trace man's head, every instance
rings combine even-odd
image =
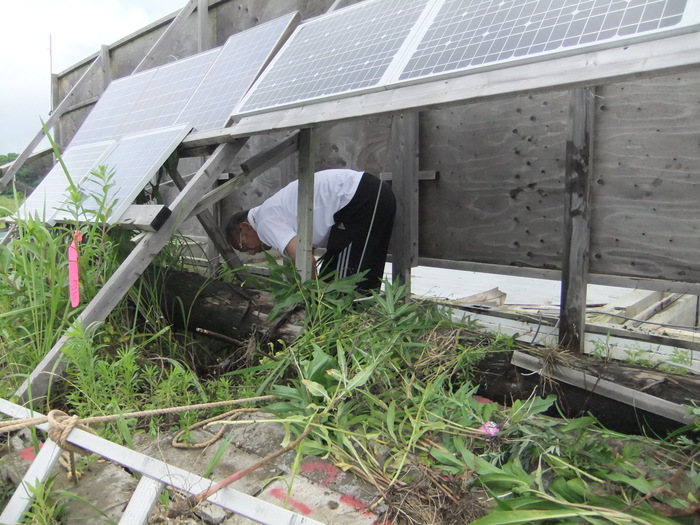
[[[244,210],[236,213],[229,219],[226,228],[226,238],[233,248],[238,251],[243,251],[253,255],[257,254],[264,250],[263,244],[258,235],[248,220],[248,214],[249,210]]]

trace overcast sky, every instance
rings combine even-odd
[[[73,64],[100,50],[102,44],[108,45],[146,25],[184,7],[186,0],[2,0],[3,26],[0,35],[0,154],[21,153],[41,128],[41,119],[47,120],[50,108],[50,85],[51,73],[60,73]]]

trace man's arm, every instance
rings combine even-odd
[[[293,260],[296,266],[297,243],[298,241],[298,236],[294,235],[285,248],[284,254]],[[316,276],[316,260],[312,255],[312,277],[315,278]]]

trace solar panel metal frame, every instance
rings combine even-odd
[[[182,110],[198,89],[221,51],[221,48],[214,48],[155,68],[153,76],[144,88],[128,114],[122,122],[115,136],[119,137],[171,126],[175,124]]]
[[[36,217],[50,225],[55,225],[55,217],[60,209],[67,209],[69,196],[66,192],[71,186],[62,164],[58,161],[18,210],[16,215],[25,220],[31,217]],[[111,140],[67,148],[61,158],[75,187],[79,187],[93,168],[113,150],[118,142]],[[71,219],[70,215],[66,214],[67,218]],[[50,200],[51,195],[56,197]]]
[[[175,123],[190,123],[196,131],[205,131],[225,127],[230,118],[232,110],[245,94],[275,53],[300,21],[300,14],[296,11],[233,35],[228,38],[221,51],[200,84],[178,116]],[[212,91],[216,91],[216,97],[212,97]],[[233,60],[239,61],[232,65]]]
[[[108,202],[116,202],[106,220],[110,224],[115,224],[158,170],[161,167],[191,129],[190,125],[177,125],[121,137],[107,155],[102,156],[99,163],[93,166],[93,170],[102,165],[106,166],[108,172],[120,169],[129,171],[117,176],[114,186],[108,189],[106,198]],[[102,195],[104,190],[98,181],[84,177],[79,189],[85,198],[83,206],[88,208],[97,206],[94,195]],[[54,220],[68,220],[72,218],[65,213],[58,212],[53,216]],[[79,218],[86,221],[94,218],[83,213]],[[153,144],[153,149],[147,150],[149,139]]]
[[[396,54],[380,82],[372,88],[345,92],[260,107],[253,109],[245,106],[285,52],[284,47],[275,58],[234,111],[233,118],[237,120],[255,114],[266,113],[354,96],[397,88],[402,86],[456,77],[483,71],[506,68],[512,66],[543,61],[629,45],[633,43],[651,41],[697,31],[700,24],[700,3],[693,0],[687,0],[680,22],[669,27],[607,39],[603,41],[581,44],[567,48],[506,60],[501,60],[468,68],[457,68],[446,71],[404,79],[399,78],[442,6],[449,0],[428,0],[429,4],[403,44]],[[354,8],[360,8],[373,2],[369,0],[302,24],[288,42],[285,47],[292,44],[301,30],[318,20],[333,16]],[[628,3],[641,0],[623,0]],[[516,3],[524,0],[507,0]]]
[[[400,38],[400,43],[391,56],[382,73],[373,84],[358,88],[348,89],[318,96],[308,95],[303,98],[291,101],[286,101],[272,105],[250,108],[246,107],[268,80],[277,67],[285,67],[278,65],[287,58],[284,54],[290,51],[303,36],[306,31],[313,31],[323,24],[339,23],[337,19],[354,14],[359,10],[368,10],[372,8],[378,8],[383,3],[392,2],[397,8],[406,6],[409,2],[398,0],[366,0],[366,1],[341,9],[301,24],[274,58],[246,95],[235,108],[232,115],[234,119],[240,117],[299,105],[307,102],[323,100],[332,100],[384,89],[383,85],[386,72],[391,66],[397,55],[401,53],[406,40],[415,29],[425,10],[429,8],[431,0],[414,0],[412,4],[418,12],[417,16],[404,36]]]
[[[507,67],[515,65],[544,61],[549,59],[570,56],[623,46],[633,43],[654,40],[699,30],[700,22],[700,3],[687,0],[680,21],[668,27],[578,44],[573,46],[523,55],[465,67],[459,67],[439,72],[406,78],[401,77],[443,7],[454,0],[435,0],[435,6],[421,22],[421,29],[415,33],[402,54],[396,60],[391,73],[394,78],[387,79],[387,88],[393,88],[409,84],[435,80]],[[502,0],[500,4],[512,4],[525,5],[526,0]],[[595,5],[597,0],[581,0],[576,4],[589,3]],[[656,2],[638,0],[639,5],[645,5]],[[630,5],[634,0],[625,0]]]
[[[119,128],[158,69],[152,69],[117,79],[111,82],[77,131],[69,146],[77,146],[114,139]]]

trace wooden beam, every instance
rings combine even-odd
[[[105,319],[168,241],[221,172],[222,167],[229,164],[245,144],[245,139],[219,146],[215,152],[204,164],[182,192],[178,195],[170,206],[172,213],[165,222],[162,228],[156,232],[144,234],[142,241],[138,244],[78,317],[76,321],[89,330],[97,323]],[[53,378],[63,372],[65,364],[61,359],[63,347],[70,337],[64,334],[37,366],[14,394],[24,403],[45,397]]]
[[[196,495],[211,487],[214,481],[117,444],[75,427],[66,438],[69,443],[90,451],[106,459],[150,478],[164,483],[188,494]],[[230,487],[225,487],[206,499],[208,501],[260,524],[267,525],[322,525],[321,523],[307,516],[303,516],[274,504],[236,490]],[[0,398],[0,412],[17,419],[39,417],[43,415],[29,410]],[[48,424],[41,424],[36,427],[44,432],[48,432]],[[50,452],[54,453],[53,446],[49,445]],[[49,439],[43,448],[52,443]],[[16,523],[16,519],[5,523]],[[56,445],[55,449],[60,453],[60,449]]]
[[[422,181],[431,180],[437,180],[439,177],[439,171],[418,171],[418,179]],[[380,179],[383,181],[393,181],[393,172],[380,172]]]
[[[53,148],[47,147],[40,150],[34,152],[26,159],[30,160],[39,159],[45,157],[45,156],[53,154]],[[5,164],[0,166],[0,174],[6,173],[8,169],[12,166],[12,162]]]
[[[129,500],[129,502],[120,519],[119,525],[146,525],[150,514],[152,510],[158,502],[160,494],[166,486],[162,481],[151,478],[147,476],[142,476],[138,484],[136,489]]]
[[[197,7],[197,27],[198,29],[197,34],[198,52],[201,53],[212,48],[211,33],[209,26],[209,0],[198,0]]]
[[[299,131],[299,171],[298,194],[298,237],[296,257],[296,266],[301,276],[302,281],[310,279],[313,274],[313,249],[312,245],[313,231],[313,211],[315,164],[316,134],[314,128],[306,128]]]
[[[103,78],[103,93],[107,88],[112,81],[111,60],[110,47],[107,45],[102,45],[100,53],[101,53],[101,62]]]
[[[418,249],[418,182],[419,178],[418,161],[419,150],[418,139],[418,132],[419,120],[418,113],[413,112],[394,116],[392,123],[392,131],[393,151],[395,156],[393,164],[395,176],[392,181],[392,187],[397,200],[396,215],[394,224],[392,250],[392,267],[393,281],[397,280],[407,285],[407,292],[410,293],[411,268],[417,265]]]
[[[700,65],[700,48],[697,44],[698,32],[568,56],[546,59],[497,69],[457,74],[453,76],[398,86],[336,100],[317,102],[307,102],[302,105],[254,115],[236,117],[237,122],[229,128],[191,134],[182,142],[185,148],[221,143],[234,138],[278,130],[297,129],[322,122],[334,122],[357,119],[371,115],[390,115],[412,110],[432,109],[453,105],[501,99],[518,94],[529,94],[611,83],[681,71]]]
[[[155,53],[161,49],[165,48],[165,44],[179,31],[183,28],[188,18],[194,11],[198,4],[198,0],[189,0],[169,25],[164,32],[133,71],[132,74],[154,67],[156,63]]]
[[[46,440],[37,455],[31,463],[21,482],[0,515],[0,523],[5,524],[12,524],[19,523],[26,517],[25,513],[29,508],[34,498],[31,488],[36,487],[46,481],[51,473],[53,466],[59,461],[62,450],[56,443],[50,440]]]
[[[274,166],[283,159],[296,152],[299,146],[298,139],[298,133],[294,133],[292,136],[281,142],[268,150],[261,152],[246,160],[240,164],[241,168],[244,172],[260,171],[264,171]]]
[[[101,60],[99,56],[92,63],[56,108],[45,122],[46,129],[51,129],[79,91],[88,80],[92,78],[96,70],[100,67]],[[12,180],[17,172],[31,155],[37,145],[42,141],[45,136],[43,127],[20,155],[16,158],[0,180],[0,189],[4,188],[10,180]]]
[[[159,230],[171,214],[171,210],[166,205],[140,205],[132,204],[122,215],[119,220],[119,225],[127,229],[154,232]]]
[[[565,179],[564,240],[562,268],[559,335],[559,345],[576,353],[583,353],[584,340],[589,259],[590,255],[590,202],[593,150],[594,88],[579,88],[570,93],[568,133],[566,145]]]
[[[59,106],[61,101],[60,99],[59,74],[51,73],[51,111],[52,115]],[[62,149],[64,145],[62,140],[61,123],[59,118],[55,123],[55,124],[52,130],[53,135],[53,139],[56,145],[58,145],[59,149]],[[68,111],[68,108],[63,108],[63,115]]]
[[[689,425],[693,423],[694,419],[687,408],[672,402],[614,383],[610,381],[585,372],[564,367],[556,367],[550,374],[552,378],[583,389],[627,404],[632,407],[640,409]],[[518,351],[513,352],[513,364],[534,372],[539,372],[544,366],[540,359]]]
[[[240,166],[244,168],[244,172],[235,176],[215,189],[206,194],[196,206],[192,212],[192,216],[218,202],[232,193],[238,188],[249,182],[297,151],[298,138],[296,134],[293,136],[263,153],[245,161]]]
[[[244,265],[226,238],[213,215],[209,210],[204,209],[198,212],[196,216],[209,238],[223,258],[228,267],[232,269],[242,269],[235,274],[238,279],[243,281],[248,277],[243,269]],[[174,183],[182,192],[186,188],[186,184],[176,169],[169,168],[168,171]]]

